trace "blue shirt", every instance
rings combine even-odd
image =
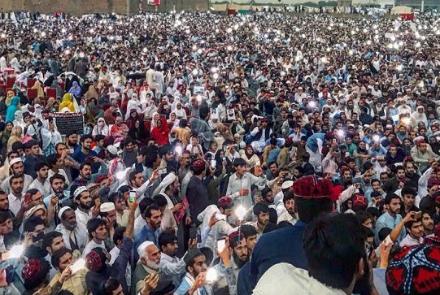
[[[90,151],[87,155],[83,153],[81,148],[78,149],[77,148],[72,156],[73,160],[74,159],[79,163],[84,163],[87,158],[96,157],[97,155],[97,153],[95,151],[91,150]]]
[[[378,236],[379,231],[383,228],[388,228],[392,229],[396,227],[401,221],[402,220],[402,216],[400,214],[396,214],[393,218],[388,212],[386,212],[379,217],[376,223],[376,237],[377,241],[379,241]],[[403,228],[399,236],[397,241],[399,242],[403,239],[406,234],[406,232],[405,228]]]
[[[280,150],[277,146],[276,148],[272,149],[269,153],[267,161],[267,163],[276,162],[277,158],[279,154]]]
[[[325,135],[324,133],[314,133],[314,134],[310,136],[307,140],[306,145],[311,151],[316,153],[318,150],[318,139],[322,141],[322,143],[324,143]]]
[[[133,249],[137,249],[138,246],[145,241],[150,241],[154,243],[157,247],[159,247],[158,242],[158,238],[160,231],[160,227],[156,230],[152,229],[149,225],[148,222],[142,229],[140,233],[136,236],[135,241],[135,248]]]
[[[195,280],[189,273],[186,273],[186,274],[180,285],[178,287],[174,292],[173,295],[187,295],[189,290],[190,290]],[[207,295],[208,293],[204,286],[202,286],[194,292],[194,295]]]
[[[237,280],[237,295],[245,295],[252,294],[253,289],[257,282],[256,283],[255,277],[250,275],[250,262],[246,262],[240,270]]]
[[[250,283],[257,283],[259,279],[269,268],[278,263],[285,262],[300,268],[306,269],[309,267],[303,247],[303,236],[306,226],[302,221],[298,221],[294,226],[284,228],[263,234],[255,246],[250,263],[250,275],[248,279]],[[255,284],[252,289],[255,287]]]
[[[83,153],[81,148],[77,149],[76,150],[72,156],[72,158],[81,164],[85,162],[88,158],[89,159],[93,157],[97,157],[98,155],[95,151],[91,150],[90,151],[87,155]],[[92,164],[92,173],[97,173],[101,164],[95,162],[93,163]]]

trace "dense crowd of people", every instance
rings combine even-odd
[[[438,294],[440,290],[440,54],[440,21],[436,15],[419,15],[412,22],[389,17],[269,13],[231,16],[209,13],[173,13],[163,14],[141,14],[133,16],[99,15],[82,16],[17,14],[13,19],[0,19],[0,149],[2,160],[0,171],[0,293],[5,294],[173,294],[177,295],[240,294]],[[67,114],[82,118],[85,127],[75,131],[76,125],[58,121]]]

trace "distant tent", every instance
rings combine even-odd
[[[394,15],[398,15],[404,20],[413,20],[414,18],[414,14],[411,7],[405,6],[396,6],[391,9],[391,14]]]
[[[412,8],[407,6],[396,6],[391,9],[391,14],[397,15],[408,14],[412,14]]]

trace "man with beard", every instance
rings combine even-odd
[[[8,195],[4,192],[0,190],[0,211],[10,211],[9,208],[9,202]]]
[[[422,224],[424,228],[424,232],[425,236],[428,236],[433,234],[434,232],[434,222],[432,217],[430,213],[428,212],[422,212]]]
[[[67,199],[64,193],[65,182],[66,180],[64,176],[60,174],[55,174],[49,178],[51,190],[53,194],[45,198],[45,203],[49,203],[51,199],[55,199],[54,203],[60,204],[59,203],[69,202],[69,204],[64,204],[67,205],[72,205],[70,199]]]
[[[71,207],[65,206],[60,209],[58,216],[61,222],[56,228],[55,230],[61,233],[63,236],[64,243],[67,248],[73,251],[77,251],[82,252],[86,245],[88,241],[87,233],[87,229],[85,225],[81,223],[77,223],[75,212]]]
[[[90,193],[85,186],[79,186],[74,192],[74,202],[76,203],[77,207],[75,211],[77,222],[81,223],[85,226],[92,217],[92,214],[91,209],[93,206],[92,199]]]
[[[37,175],[33,182],[30,184],[29,189],[38,189],[43,196],[44,197],[48,196],[49,195],[51,191],[50,189],[50,185],[48,177],[48,172],[49,168],[47,164],[44,162],[40,162],[36,164],[35,165],[35,170]]]
[[[1,189],[7,193],[11,192],[10,191],[10,183],[9,181],[12,176],[23,176],[24,180],[24,185],[23,190],[27,190],[29,186],[33,181],[33,180],[32,176],[25,174],[24,173],[24,166],[23,162],[21,158],[13,158],[10,162],[9,166],[10,168],[10,176],[5,179],[2,183],[1,185]]]
[[[88,160],[93,160],[92,169],[92,173],[97,173],[99,169],[100,164],[99,163],[104,161],[104,160],[97,157],[97,153],[94,151],[92,149],[93,136],[89,135],[83,135],[80,140],[81,144],[81,148],[76,150],[72,157],[75,160],[79,163],[85,163],[87,159]]]
[[[371,180],[371,189],[366,192],[365,191],[365,195],[368,200],[368,202],[372,202],[372,195],[379,196],[379,199],[383,199],[386,195],[382,188],[382,184],[380,180],[375,178]]]
[[[43,239],[45,232],[45,223],[43,219],[37,216],[32,216],[24,222],[23,229],[23,235],[26,237],[30,238],[34,244],[38,244],[38,246],[41,246],[41,240]]]
[[[400,165],[396,167],[396,172],[394,177],[389,180],[385,185],[384,183],[384,188],[385,192],[393,192],[400,188],[402,188],[407,181],[407,179],[405,175],[405,169],[404,167]]]
[[[258,233],[257,237],[259,238],[262,234],[265,228],[269,222],[269,207],[264,203],[256,203],[253,208],[253,212],[257,219],[257,221],[252,223],[251,223],[256,229]]]
[[[45,259],[47,262],[51,262],[51,258],[54,252],[64,247],[64,241],[61,233],[60,233],[56,231],[52,231],[45,234],[42,240],[42,249],[46,250],[48,254],[46,255]],[[55,276],[56,272],[56,270],[51,264],[51,268],[49,274],[51,279]]]
[[[37,175],[36,174],[36,164],[44,161],[44,157],[41,154],[40,147],[37,140],[31,140],[25,144],[25,151],[26,155],[24,161],[24,169],[25,173],[33,177],[34,179]]]
[[[405,184],[413,187],[417,187],[418,186],[418,182],[420,177],[417,173],[417,168],[415,167],[415,163],[412,161],[407,161],[404,163],[405,173],[407,180],[405,183]],[[425,171],[426,170],[426,166],[424,167],[419,167],[420,172],[421,171]]]
[[[395,194],[388,194],[385,199],[385,204],[386,212],[381,215],[377,220],[376,225],[376,240],[379,241],[378,236],[379,233],[382,228],[389,228],[394,229],[401,221],[403,217],[399,214],[401,205],[400,206],[401,200],[399,196]],[[397,240],[397,241],[401,241],[407,232],[403,228]]]
[[[209,205],[208,194],[207,188],[203,181],[205,174],[206,166],[204,160],[198,159],[191,163],[191,170],[193,171],[193,175],[190,180],[187,190],[187,196],[189,207],[190,216],[192,221],[197,224],[197,218],[200,213]]]
[[[248,250],[249,256],[250,257],[255,246],[257,242],[257,233],[256,228],[248,224],[244,224],[240,226],[240,232],[244,237],[246,242],[246,246]]]
[[[87,256],[87,254],[96,248],[101,248],[105,251],[107,251],[106,247],[104,243],[108,236],[108,232],[107,230],[106,223],[103,219],[99,218],[91,218],[87,223],[87,229],[89,236],[89,241],[85,247],[83,253],[83,257]]]
[[[13,215],[9,210],[3,211],[5,210],[0,210],[0,253],[2,253],[6,251],[7,242],[6,239],[12,235],[14,230],[13,223],[14,216]]]
[[[9,208],[16,217],[19,218],[24,212],[27,208],[26,207],[27,204],[24,204],[23,196],[24,180],[23,176],[16,176],[14,175],[9,179],[10,183],[10,193],[8,196],[9,204]]]
[[[433,152],[429,144],[425,142],[423,137],[419,136],[414,139],[416,145],[411,148],[411,156],[413,160],[419,167],[419,171],[424,171],[429,167],[429,163],[433,160],[438,160],[439,156]],[[407,170],[410,168],[414,169],[414,162],[405,162],[405,168],[408,177],[410,170]],[[407,164],[413,164],[408,168]],[[412,173],[415,174],[415,169]]]
[[[67,146],[67,147],[69,150],[71,155],[73,155],[80,147],[80,145],[78,143],[78,134],[74,132],[67,134],[66,140]]]
[[[218,249],[220,259],[219,263],[214,266],[218,273],[219,278],[213,286],[213,291],[215,293],[223,289],[229,290],[229,294],[233,295],[237,294],[237,279],[240,269],[249,261],[249,253],[244,235],[237,230],[229,235],[229,243],[225,243],[225,249]]]
[[[112,202],[105,202],[100,205],[99,217],[105,221],[108,234],[109,238],[108,242],[113,240],[114,232],[115,234],[115,229],[117,225],[116,220],[116,211],[115,204]]]
[[[385,157],[387,165],[392,165],[403,162],[405,157],[406,156],[404,151],[399,147],[398,148],[395,144],[391,144],[389,147],[389,149]]]
[[[66,162],[64,158],[61,156],[56,155],[58,154],[52,154],[46,157],[46,158],[48,166],[49,166],[48,175],[49,178],[56,174],[60,174],[64,177],[67,184],[69,185],[68,176],[68,175],[65,170],[66,166]],[[79,169],[79,164],[78,167]]]
[[[156,288],[152,290],[152,294],[156,291],[163,290],[167,288],[167,286],[172,285],[170,281],[166,280],[163,276],[159,271],[159,266],[161,255],[161,253],[157,247],[153,242],[149,241],[145,241],[137,247],[137,252],[139,256],[139,259],[133,274],[133,278],[131,286],[136,291],[135,294],[138,294],[144,286],[144,278],[149,275],[159,274],[159,281]],[[162,294],[167,294],[165,293],[159,293]]]
[[[207,268],[206,259],[205,255],[198,249],[190,249],[184,259],[186,267],[186,272],[185,276],[180,284],[176,290],[175,289],[174,295],[184,295],[188,294],[207,295],[208,292],[204,286]]]
[[[353,175],[352,174],[352,170],[346,166],[343,166],[341,169],[340,175],[341,175],[340,181],[341,185],[343,185],[345,189],[346,188],[352,184]]]
[[[56,158],[61,159],[63,163],[62,167],[66,174],[67,178],[69,182],[75,179],[78,175],[80,164],[72,158],[73,152],[71,152],[66,143],[60,142],[55,145],[56,154]],[[57,160],[55,160],[55,161],[51,159],[51,155],[49,155],[48,158],[48,162],[51,163],[57,163]],[[50,169],[55,171],[53,167]],[[69,142],[68,138],[66,142]]]
[[[158,245],[158,237],[160,232],[160,228],[162,217],[162,212],[160,211],[160,207],[155,204],[151,204],[153,205],[148,206],[142,214],[146,222],[139,234],[136,235],[135,243],[135,247],[138,247],[142,242],[146,241],[150,241],[157,245]]]
[[[241,267],[237,277],[237,290],[237,294],[247,294],[248,290],[252,290],[251,283],[246,276],[248,276],[250,272],[250,267],[251,265],[249,260]],[[257,242],[257,232],[254,226],[249,225],[245,224],[240,226],[240,232],[244,237],[246,241],[246,246],[248,251],[248,255],[250,258]]]
[[[127,138],[127,139],[123,141],[123,149],[122,158],[126,167],[130,167],[137,162],[137,152],[136,143],[133,139],[129,138]]]
[[[161,159],[158,169],[161,170],[166,170],[167,172],[176,171],[177,171],[177,163],[175,159],[175,154],[171,145],[167,144],[162,146],[159,149],[159,155]]]
[[[163,196],[166,200],[167,204],[165,209],[169,210],[172,214],[178,214],[183,207],[183,206],[178,197],[179,195],[180,185],[179,180],[175,173],[171,172],[163,178],[158,187],[154,190],[155,195],[158,194]],[[175,224],[175,220],[168,223],[171,224]],[[169,220],[169,218],[166,219]],[[164,220],[164,215],[163,218]]]
[[[295,224],[298,218],[296,212],[294,196],[293,192],[289,191],[287,192],[286,192],[283,199],[283,203],[279,204],[276,209],[277,211],[278,219],[278,223],[285,221]]]
[[[80,171],[79,169],[80,174],[79,174],[78,178],[75,179],[70,187],[76,189],[76,187],[81,186],[85,186],[90,183],[91,179],[92,171],[92,167],[90,163],[87,162],[80,165]]]
[[[144,174],[142,170],[134,170],[129,173],[129,185],[131,189],[132,190],[136,191],[137,195],[137,196],[141,201],[144,197],[144,195],[148,188],[159,178],[159,174],[155,171],[154,170],[150,177],[147,181],[144,181]]]
[[[263,198],[263,202],[269,206],[273,206],[274,204],[274,196],[272,190],[270,188],[266,187],[261,192],[261,197]]]
[[[51,280],[50,285],[55,286],[59,282],[60,286],[63,291],[69,291],[75,295],[83,294],[87,294],[87,290],[85,280],[85,276],[88,270],[85,267],[72,274],[68,269],[70,276],[64,275],[66,269],[74,263],[74,253],[70,249],[66,248],[60,248],[52,253],[51,261],[53,266],[57,271],[55,275]]]
[[[281,185],[281,189],[273,198],[273,203],[275,206],[275,208],[281,204],[282,204],[283,199],[285,194],[287,194],[290,190],[293,184],[293,181],[291,180],[284,180]]]
[[[440,199],[440,191],[439,193],[440,185],[440,181],[434,178],[431,178],[428,182],[428,187],[427,185],[428,190],[426,195],[420,200],[419,207],[422,211],[426,211],[430,213],[434,218],[434,219],[437,223],[436,217],[434,216],[438,215],[439,209],[438,211],[438,206],[437,204]]]

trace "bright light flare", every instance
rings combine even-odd
[[[183,150],[182,146],[178,145],[175,147],[175,152],[178,156],[182,155]]]
[[[309,101],[308,104],[309,107],[312,108],[316,108],[317,106],[317,105],[316,101]]]
[[[402,124],[407,125],[409,125],[411,120],[410,119],[409,117],[405,117],[401,119]]]
[[[212,267],[210,268],[208,268],[205,279],[207,284],[212,284],[218,280],[218,273],[216,269]]]
[[[246,216],[247,212],[246,208],[242,205],[238,205],[235,210],[234,212],[237,217],[240,220],[238,221],[243,221],[245,216]]]
[[[22,244],[18,244],[20,245],[14,245],[8,252],[8,257],[11,259],[17,258],[21,257],[25,249],[25,246]]]
[[[337,137],[339,137],[341,139],[345,137],[345,133],[344,130],[339,129],[335,131],[337,132],[336,133]]]
[[[123,180],[126,176],[128,172],[131,169],[129,168],[124,169],[126,170],[119,171],[115,173],[116,178],[119,180]]]

